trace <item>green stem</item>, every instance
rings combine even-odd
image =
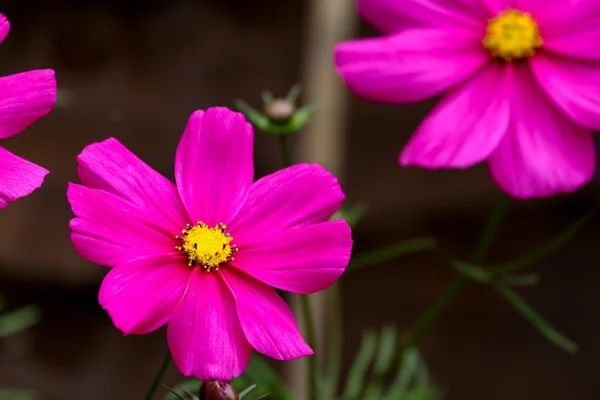
[[[453,300],[467,285],[471,279],[463,274],[459,274],[440,295],[437,299],[425,312],[418,321],[415,327],[402,346],[405,349],[416,346],[435,324],[438,319]],[[500,224],[507,207],[507,197],[503,197],[496,205],[472,254],[468,260],[472,263],[481,263],[489,249]]]
[[[312,309],[309,295],[300,295],[302,313],[304,322],[304,334],[307,344],[312,348],[314,353],[317,354],[316,343],[314,333],[315,332],[312,314]],[[317,360],[315,355],[307,357],[309,391],[309,400],[317,400],[317,395],[316,391],[317,387],[317,363],[316,365]]]
[[[292,165],[292,161],[291,154],[288,144],[288,135],[284,134],[280,134],[279,136],[279,140],[281,152],[283,160],[283,163],[284,167],[288,167]]]
[[[161,383],[163,378],[169,367],[172,360],[170,353],[167,353],[167,355],[164,359],[159,370],[152,383],[144,399],[145,400],[152,400]]]
[[[463,274],[459,274],[428,308],[422,315],[417,322],[414,329],[403,343],[399,351],[395,354],[391,365],[400,365],[405,352],[412,347],[417,345],[421,340],[431,329],[449,305],[456,297],[467,285],[471,279]],[[469,259],[473,262],[481,263],[488,250],[499,227],[506,210],[508,202],[506,197],[503,197],[495,206],[473,253]],[[391,369],[380,374],[374,374],[371,385],[377,385],[397,371]]]
[[[315,339],[315,331],[310,298],[308,295],[301,295],[300,298],[301,311],[303,316],[304,324],[304,335],[307,343],[313,350],[315,354],[317,353]],[[309,397],[309,400],[317,400],[317,360],[315,355],[307,357]],[[288,144],[288,136],[284,134],[279,135],[279,140],[283,163],[284,167],[288,167],[292,165],[291,153]]]

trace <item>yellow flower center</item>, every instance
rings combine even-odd
[[[188,266],[200,265],[209,272],[212,269],[218,270],[219,266],[224,262],[233,261],[232,255],[238,250],[235,244],[231,244],[232,238],[229,234],[225,232],[226,227],[222,222],[212,228],[200,221],[195,226],[187,225],[186,229],[182,230],[183,237],[176,236],[177,239],[184,243],[176,247],[177,250],[184,251],[188,255]]]
[[[483,44],[494,56],[502,58],[506,61],[510,61],[526,57],[533,55],[536,49],[542,46],[543,41],[537,24],[530,14],[511,9],[505,11],[496,17],[489,20]]]

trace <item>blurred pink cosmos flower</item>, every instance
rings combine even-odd
[[[176,365],[184,375],[228,380],[241,374],[249,360],[252,348],[273,358],[286,360],[313,354],[301,337],[290,309],[270,286],[297,293],[312,293],[325,289],[341,276],[348,263],[352,244],[350,229],[345,221],[327,221],[341,205],[344,196],[335,177],[317,165],[295,165],[253,182],[253,131],[242,115],[224,108],[210,108],[206,112],[197,111],[190,118],[178,147],[175,162],[175,185],[152,169],[113,138],[88,146],[78,158],[78,173],[83,185],[70,183],[67,196],[77,218],[71,220],[72,242],[81,256],[93,262],[114,267],[103,280],[98,301],[108,311],[116,326],[126,334],[144,334],[168,323],[168,343]]]
[[[421,125],[400,156],[400,164],[433,168],[465,168],[487,159],[494,179],[505,191],[518,198],[541,197],[574,190],[591,180],[596,166],[594,144],[589,130],[600,128],[600,1],[594,0],[358,0],[358,9],[363,16],[387,36],[340,43],[335,50],[335,63],[346,84],[357,94],[371,100],[394,103],[417,102],[448,90],[434,110]]]
[[[47,114],[56,101],[56,84],[53,70],[35,70],[0,78],[0,139],[4,139],[15,135],[21,132],[38,119]],[[42,185],[47,170],[19,157],[0,147],[0,209],[19,198],[29,194]],[[0,14],[0,43],[6,38],[10,25],[6,17]]]

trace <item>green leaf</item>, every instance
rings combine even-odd
[[[316,107],[314,104],[309,104],[298,109],[290,119],[286,127],[287,132],[296,132],[303,128],[310,120]]]
[[[163,387],[169,391],[164,397],[164,400],[191,400],[194,396],[190,397],[190,393],[198,393],[201,385],[202,381],[194,378],[183,381],[172,389],[163,385]]]
[[[0,399],[5,400],[33,400],[38,399],[34,392],[26,390],[14,389],[0,388]]]
[[[412,239],[397,243],[353,256],[349,264],[348,269],[356,269],[374,265],[400,257],[412,253],[434,249],[437,247],[437,243],[435,239],[430,237],[420,238]]]
[[[351,367],[346,383],[344,394],[344,398],[349,400],[354,399],[358,396],[363,386],[364,386],[365,376],[369,367],[375,356],[377,349],[377,335],[373,332],[367,332],[363,337],[358,353]]]
[[[269,129],[270,123],[269,119],[264,115],[250,106],[250,105],[243,101],[238,99],[235,103],[236,108],[245,115],[249,122],[258,128],[265,131]]]
[[[6,337],[20,332],[29,328],[39,322],[41,315],[38,307],[34,305],[29,305],[3,315],[0,318],[0,337]]]
[[[261,356],[255,354],[252,357],[249,364],[244,372],[244,376],[247,381],[257,385],[257,388],[251,393],[260,396],[267,394],[271,395],[278,400],[293,400],[293,398],[287,389],[282,379]]]
[[[527,267],[551,254],[563,246],[591,220],[596,214],[600,208],[600,204],[597,204],[582,217],[577,220],[560,233],[545,243],[535,249],[524,256],[505,263],[490,266],[489,269],[496,274],[504,274],[518,270]]]
[[[364,214],[366,207],[363,203],[359,203],[347,208],[344,207],[334,213],[330,220],[345,220],[352,229]]]
[[[525,319],[526,319],[544,336],[553,343],[564,350],[572,354],[576,353],[579,350],[577,344],[563,335],[554,328],[535,311],[532,307],[528,305],[526,301],[513,290],[507,286],[501,285],[496,285],[495,288],[497,292],[509,301]]]
[[[270,91],[266,90],[264,91],[263,91],[261,95],[263,103],[266,105],[271,103],[274,101],[274,97],[272,93]]]
[[[239,393],[239,399],[242,399],[247,395],[258,386],[256,384],[252,384],[254,385],[249,386],[245,389]]]
[[[295,104],[297,101],[302,91],[302,86],[299,84],[295,84],[289,91],[286,98],[289,103]]]
[[[414,348],[409,348],[404,353],[402,362],[396,376],[386,394],[386,398],[393,399],[400,399],[404,393],[408,391],[409,386],[414,375],[417,370],[419,362],[419,356],[418,351]]]

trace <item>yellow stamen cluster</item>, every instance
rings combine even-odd
[[[496,17],[489,20],[483,44],[494,56],[499,57],[509,62],[515,59],[519,59],[533,55],[536,49],[542,46],[543,42],[537,23],[528,13],[510,9],[505,11]]]
[[[182,245],[175,246],[178,251],[185,251],[188,257],[188,266],[200,265],[209,272],[212,269],[218,270],[219,266],[225,262],[234,261],[232,255],[238,250],[235,244],[231,244],[232,238],[229,233],[226,233],[226,225],[220,223],[213,228],[210,228],[204,223],[200,221],[194,226],[189,224],[182,231],[183,237],[176,236],[176,239],[182,241]]]

